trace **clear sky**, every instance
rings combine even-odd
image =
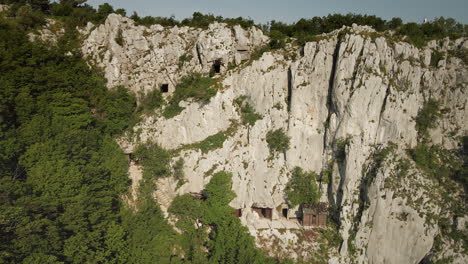
[[[141,16],[163,16],[167,17],[173,15],[178,19],[190,17],[195,11],[228,17],[250,17],[257,23],[263,23],[274,20],[290,23],[302,18],[309,18],[315,16],[323,16],[333,13],[353,13],[375,15],[388,20],[394,17],[400,17],[406,22],[422,22],[424,18],[432,19],[441,16],[454,18],[460,22],[468,25],[468,0],[327,0],[323,1],[313,0],[109,0],[105,1],[97,0],[88,0],[88,4],[95,6],[107,2],[115,8],[125,8],[130,16],[134,10]]]

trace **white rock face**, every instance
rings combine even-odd
[[[228,131],[232,132],[221,148],[205,153],[197,149],[183,148],[173,160],[184,157],[186,183],[179,188],[170,180],[160,181],[157,195],[165,211],[176,194],[201,191],[210,179],[211,173],[223,170],[233,173],[233,189],[237,195],[230,206],[243,209],[242,221],[256,238],[259,245],[268,247],[264,240],[265,234],[277,236],[286,255],[299,257],[287,249],[288,241],[296,241],[292,232],[276,232],[282,228],[293,230],[299,228],[297,222],[284,219],[276,208],[285,202],[284,191],[291,170],[297,166],[318,173],[332,166],[333,172],[330,183],[321,185],[322,200],[339,209],[340,233],[344,240],[339,251],[330,257],[330,263],[348,263],[353,260],[359,263],[419,263],[429,252],[439,231],[436,223],[432,223],[429,216],[441,212],[440,204],[431,199],[428,191],[434,183],[426,180],[420,172],[390,188],[387,183],[394,173],[396,165],[385,162],[373,180],[366,185],[365,181],[371,156],[377,146],[386,146],[390,141],[396,144],[395,158],[405,157],[404,149],[416,146],[418,138],[414,119],[426,100],[433,97],[441,102],[447,113],[430,133],[432,141],[447,148],[457,148],[456,136],[467,135],[468,123],[467,93],[468,75],[467,68],[460,58],[447,56],[434,66],[430,58],[436,48],[443,52],[468,45],[466,39],[443,42],[442,48],[436,43],[431,43],[423,50],[406,43],[389,41],[383,36],[376,36],[372,28],[355,26],[342,33],[336,31],[324,36],[321,41],[307,43],[303,49],[289,47],[287,51],[265,52],[260,59],[221,74],[223,89],[206,104],[189,101],[181,103],[185,108],[180,115],[168,120],[158,114],[148,116],[135,127],[141,142],[155,142],[167,149],[174,150],[203,140],[209,136]],[[111,14],[104,24],[96,28],[91,25],[81,32],[86,36],[81,50],[104,71],[109,87],[123,85],[134,91],[158,89],[160,84],[169,83],[171,93],[178,79],[192,71],[208,73],[214,60],[221,59],[225,65],[240,62],[243,50],[251,50],[266,43],[268,39],[257,29],[229,28],[222,24],[213,24],[206,30],[183,27],[168,28],[135,26],[132,20]],[[289,150],[283,155],[271,157],[265,138],[268,131],[282,127],[291,139]],[[240,96],[247,96],[247,100],[263,118],[250,127],[240,125],[240,116],[233,101]],[[273,209],[273,220],[260,219],[249,208],[256,203]],[[342,139],[348,139],[343,158],[336,158],[336,143]],[[363,209],[359,203],[361,194],[367,197],[369,206]],[[401,195],[417,183],[417,188],[412,197]],[[426,202],[431,208],[415,206],[415,198]],[[131,153],[131,139],[125,147]],[[314,248],[314,241],[303,249]],[[182,65],[180,58],[184,55],[187,59]]]
[[[223,70],[231,63],[235,63],[235,57],[239,45],[247,48],[249,52],[266,43],[268,39],[259,29],[253,28],[245,30],[240,27],[235,27],[234,32],[224,24],[215,23],[210,25],[207,30],[203,30],[186,27],[180,27],[165,28],[159,25],[148,27],[135,25],[134,21],[116,14],[111,14],[103,25],[96,27],[90,23],[80,32],[86,37],[83,43],[82,50],[83,54],[93,59],[97,66],[103,69],[109,87],[123,85],[135,92],[157,89],[163,84],[169,84],[169,89],[171,93],[180,77],[184,76],[191,72],[209,72],[215,60],[221,59]]]

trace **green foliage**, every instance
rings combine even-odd
[[[117,34],[115,38],[115,41],[118,45],[123,46],[124,41],[122,33],[122,30],[120,29],[118,29]]]
[[[197,200],[188,195],[179,196],[172,202],[169,212],[178,218],[177,225],[183,232],[180,241],[182,241],[182,252],[186,257],[186,261],[196,263],[275,263],[267,258],[256,248],[253,240],[248,231],[232,213],[233,208],[229,206],[230,201],[236,196],[231,189],[232,183],[232,174],[223,171],[214,174],[211,180],[206,186],[205,192],[206,200]],[[207,230],[209,230],[209,236],[205,235]]]
[[[119,224],[121,196],[128,189],[127,164],[126,158],[112,137],[123,130],[132,111],[132,98],[122,88],[110,91],[105,87],[105,81],[78,56],[64,56],[62,42],[56,50],[41,44],[29,42],[23,25],[0,21],[0,73],[0,176],[0,220],[0,263],[66,263],[106,262],[113,263],[125,262],[125,232]],[[115,103],[123,104],[117,108]]]
[[[115,262],[118,263],[147,264],[158,262],[156,263],[180,263],[178,257],[173,255],[173,251],[176,246],[177,238],[177,234],[164,218],[163,214],[155,202],[148,198],[140,207],[136,213],[128,209],[124,211],[122,219],[122,225],[127,234],[126,239],[126,246],[120,254],[124,253],[126,262]]]
[[[46,21],[44,15],[39,11],[33,10],[31,6],[29,5],[23,5],[17,9],[15,16],[18,23],[24,27],[27,28],[36,28],[45,25]]]
[[[141,163],[143,167],[143,182],[140,188],[143,195],[149,194],[154,188],[154,181],[159,178],[166,177],[170,176],[170,154],[165,150],[156,144],[152,143],[146,143],[138,145],[133,154],[134,154],[135,159]]]
[[[290,137],[286,135],[282,128],[279,129],[273,130],[268,131],[266,137],[266,141],[270,150],[270,152],[273,156],[276,153],[288,151],[290,142]]]
[[[453,152],[448,150],[443,149],[436,145],[430,146],[426,143],[420,143],[413,149],[408,150],[410,156],[415,162],[419,169],[423,171],[429,176],[439,181],[439,182],[443,182],[450,178],[456,177],[457,176],[456,172],[460,170],[462,164],[459,158],[457,158]]]
[[[107,92],[106,98],[99,107],[99,118],[102,119],[102,122],[106,130],[113,134],[119,134],[129,128],[132,121],[135,118],[134,113],[136,103],[135,96],[129,93],[127,89],[121,86],[119,86]]]
[[[186,62],[190,62],[190,60],[194,57],[191,55],[184,54],[179,57],[178,66],[179,68],[183,67]]]
[[[334,143],[334,150],[335,156],[338,161],[344,161],[344,160],[346,157],[346,148],[349,144],[351,139],[349,136],[345,138],[337,138]]]
[[[430,65],[433,67],[437,67],[439,61],[443,59],[444,58],[444,54],[441,52],[435,50],[435,51],[432,52],[431,57]]]
[[[193,73],[189,75],[184,77],[183,77],[177,85],[174,93],[170,100],[168,105],[162,113],[164,117],[168,119],[173,117],[179,114],[184,108],[180,107],[179,104],[180,102],[189,98],[192,98],[198,101],[204,102],[208,101],[217,93],[217,89],[214,85],[215,81],[209,77],[204,76],[199,73]]]
[[[449,51],[449,55],[455,57],[456,57],[462,60],[465,65],[467,65],[468,63],[468,49],[466,48],[461,47],[461,48],[456,49]]]
[[[146,93],[142,93],[140,97],[140,103],[138,106],[138,112],[146,113],[150,113],[154,112],[154,110],[161,108],[164,104],[165,103],[161,92],[157,89],[153,89],[152,91]]]
[[[318,201],[320,197],[320,193],[316,182],[318,178],[317,174],[313,172],[305,172],[299,167],[295,167],[292,172],[292,175],[285,189],[285,193],[290,207],[294,207],[301,204],[312,204]]]
[[[185,177],[183,170],[184,164],[185,163],[183,158],[179,158],[175,163],[173,167],[173,175],[175,179],[179,180],[183,180]]]
[[[141,18],[135,11],[131,17],[135,21],[140,25],[150,26],[155,24],[159,24],[163,26],[173,27],[174,26],[187,26],[197,28],[207,29],[210,24],[215,22],[224,23],[231,27],[235,25],[239,25],[244,28],[248,28],[255,25],[253,20],[240,17],[236,18],[224,18],[221,16],[215,16],[211,14],[203,14],[199,12],[194,12],[191,18],[187,18],[181,21],[176,20],[174,16],[168,17],[156,17],[148,16]]]
[[[196,149],[200,149],[203,154],[207,153],[212,150],[217,149],[222,147],[227,138],[227,135],[223,132],[219,132],[219,133],[209,136],[205,139],[199,142],[192,145],[192,147]]]
[[[440,104],[437,100],[431,99],[424,103],[423,107],[419,110],[415,120],[416,124],[415,126],[418,133],[419,138],[425,141],[428,136],[428,130],[436,127],[438,119],[441,117]]]
[[[442,17],[434,19],[434,21],[422,24],[412,23],[403,24],[401,18],[394,18],[389,21],[384,20],[375,16],[352,14],[340,15],[342,14],[332,14],[322,17],[314,17],[310,19],[301,19],[295,23],[290,25],[272,20],[267,28],[274,36],[274,43],[278,43],[277,39],[285,39],[275,32],[282,33],[284,36],[296,38],[298,44],[302,45],[309,41],[313,41],[315,36],[324,33],[328,33],[334,30],[340,29],[344,26],[350,26],[354,23],[358,25],[366,25],[371,26],[379,32],[387,30],[394,30],[397,36],[401,38],[405,36],[407,41],[418,47],[425,45],[428,40],[435,39],[441,39],[445,37],[449,37],[453,39],[461,37],[466,35],[465,25],[461,24],[450,18],[446,19]]]
[[[240,96],[234,101],[240,111],[242,122],[245,125],[253,126],[257,120],[259,120],[263,118],[260,114],[256,113],[253,107],[248,103],[247,98],[246,96]]]

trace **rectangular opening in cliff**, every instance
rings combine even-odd
[[[326,204],[324,203],[320,202],[312,205],[302,205],[302,225],[305,226],[326,226],[327,222],[328,214],[328,209]]]
[[[216,74],[220,74],[221,70],[222,60],[220,59],[218,59],[214,61],[213,65],[213,69]]]
[[[167,93],[169,90],[169,85],[167,84],[162,84],[160,88],[161,92],[163,93]]]
[[[255,212],[261,217],[264,218],[272,219],[272,208],[257,207],[253,206],[252,209]]]
[[[237,217],[241,217],[242,215],[242,209],[234,209],[233,211],[233,215]]]
[[[241,60],[241,61],[245,61],[250,59],[249,49],[248,46],[239,45],[237,48],[237,51],[240,56]]]
[[[282,211],[282,216],[286,218],[288,218],[288,208],[283,208]]]

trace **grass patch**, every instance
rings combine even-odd
[[[263,118],[263,116],[255,112],[254,108],[247,102],[247,96],[241,96],[234,100],[235,105],[237,106],[240,113],[241,114],[242,124],[245,125],[253,126],[257,120],[259,120]]]
[[[197,101],[202,102],[208,102],[217,92],[218,88],[215,84],[216,82],[211,78],[203,75],[199,73],[193,73],[188,76],[183,77],[177,85],[175,91],[173,95],[169,101],[168,106],[164,110],[162,114],[166,119],[176,116],[182,112],[184,108],[179,106],[180,102],[189,98],[192,98]]]
[[[205,154],[211,151],[222,147],[225,141],[237,131],[238,125],[237,121],[232,121],[230,127],[224,131],[219,132],[213,135],[209,136],[203,140],[195,143],[189,144],[182,146],[173,152],[177,153],[183,150],[194,149],[199,149],[204,154]]]

